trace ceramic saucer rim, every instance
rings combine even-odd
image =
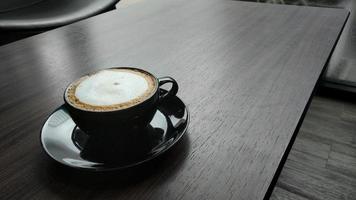
[[[144,159],[137,162],[133,162],[132,164],[129,164],[121,166],[115,166],[115,164],[109,164],[101,163],[104,165],[108,165],[108,167],[99,166],[91,167],[82,167],[74,165],[71,165],[60,160],[56,158],[49,151],[45,146],[43,139],[43,130],[45,126],[44,126],[52,115],[61,109],[66,109],[63,103],[60,107],[58,107],[50,114],[48,116],[44,122],[41,128],[40,135],[40,142],[42,149],[49,158],[63,166],[74,169],[82,171],[99,172],[106,172],[126,169],[129,168],[145,163],[152,160],[161,155],[167,151],[180,141],[182,137],[186,134],[190,121],[190,115],[189,110],[187,106],[180,98],[176,96],[182,103],[184,105],[184,109],[186,113],[186,120],[184,129],[183,129],[175,140],[170,144],[169,145],[158,152],[154,153],[153,154],[148,156]],[[160,112],[166,117],[166,122],[167,120],[167,115],[161,111]]]

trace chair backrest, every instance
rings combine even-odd
[[[9,11],[25,7],[30,6],[44,0],[1,0],[0,3],[0,13],[5,12],[9,12]]]
[[[115,9],[116,3],[120,0],[0,0],[0,45],[15,41],[35,34],[65,25],[105,12]]]

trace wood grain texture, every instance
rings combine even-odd
[[[185,1],[181,0],[152,0],[130,6],[24,40],[0,47],[0,131],[0,199],[155,199],[263,199],[289,142],[295,130],[348,13],[340,9],[305,8],[290,6],[263,5],[245,2],[206,0]],[[39,142],[39,132],[46,117],[63,102],[62,94],[67,84],[86,73],[111,66],[130,66],[141,67],[159,76],[168,75],[174,77],[180,85],[179,95],[187,104],[191,113],[188,137],[169,152],[155,161],[127,171],[108,174],[87,174],[60,167],[51,162],[42,151]]]
[[[355,169],[356,157],[356,144],[354,138],[356,138],[356,112],[355,95],[338,91],[327,90],[321,89],[314,98],[307,113],[295,142],[286,162],[272,194],[270,198],[274,200],[281,199],[289,199],[297,200],[301,199],[326,200],[337,200],[341,199],[356,200],[356,173]],[[323,150],[327,151],[327,157],[319,153],[315,154],[315,151],[319,152],[320,146],[326,146],[331,147]],[[296,144],[305,142],[303,146]]]
[[[270,199],[273,200],[309,200],[305,198],[288,191],[278,187],[275,187],[275,188],[272,195]]]

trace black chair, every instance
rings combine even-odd
[[[0,0],[0,45],[25,37],[65,25],[114,9],[116,4],[120,0]]]

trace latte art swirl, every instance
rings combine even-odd
[[[91,75],[85,76],[70,85],[67,90],[65,96],[73,106],[83,110],[96,111],[107,111],[124,109],[133,106],[142,102],[152,95],[155,92],[157,85],[155,78],[151,75],[137,69],[116,68],[118,69],[109,69],[103,70]]]

